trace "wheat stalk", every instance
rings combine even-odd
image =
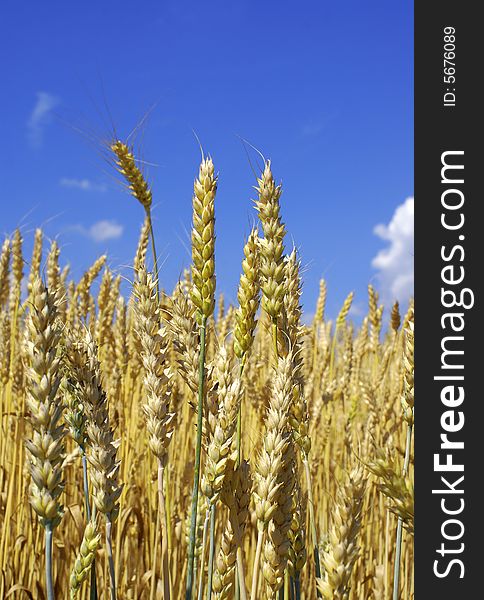
[[[191,297],[196,309],[196,316],[199,327],[200,336],[198,397],[197,410],[197,436],[195,448],[194,480],[191,507],[191,527],[188,554],[187,582],[186,587],[186,600],[191,600],[196,539],[196,530],[200,473],[203,418],[203,406],[205,395],[205,363],[207,319],[213,314],[215,303],[215,236],[214,227],[215,223],[214,208],[214,203],[217,186],[217,179],[214,173],[214,165],[210,158],[204,158],[200,166],[199,175],[194,184],[193,208],[192,249],[192,271],[193,285],[191,289]]]

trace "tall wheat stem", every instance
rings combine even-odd
[[[91,510],[89,498],[89,491],[87,459],[84,448],[81,447],[82,460],[83,476],[83,483],[85,504],[86,516],[86,520],[89,522],[91,519]],[[91,565],[91,581],[90,594],[90,600],[97,600],[97,584],[96,580],[95,559],[94,559]],[[93,505],[93,511],[95,511],[95,507]]]
[[[243,559],[242,548],[238,546],[236,555],[237,567],[236,592],[242,600],[247,600],[247,593],[245,585],[245,573]]]
[[[200,348],[199,371],[198,401],[197,410],[197,433],[195,453],[194,479],[191,508],[191,519],[189,540],[188,559],[187,578],[185,600],[191,600],[192,596],[193,582],[193,571],[195,552],[197,515],[200,473],[201,452],[202,438],[203,414],[204,387],[205,373],[205,363],[206,329],[207,317],[202,314],[200,329]]]
[[[313,493],[309,462],[307,456],[303,460],[304,467],[308,492],[308,500],[309,516],[311,531],[311,535],[313,546],[313,551],[315,567],[315,574],[316,578],[321,578],[321,570],[318,543],[317,532],[315,522]],[[317,589],[317,598],[321,597],[321,593]]]
[[[45,566],[46,582],[47,600],[54,600],[53,572],[52,571],[52,553],[53,531],[51,523],[46,523],[45,528]]]
[[[168,558],[168,551],[166,542],[167,538],[167,517],[165,497],[163,489],[164,468],[160,460],[158,462],[158,491],[160,519],[162,532],[161,535],[162,561],[163,583],[164,600],[170,600],[171,596],[171,582]]]
[[[110,594],[111,600],[116,600],[116,583],[114,563],[113,557],[112,542],[112,524],[111,520],[107,516],[106,521],[106,546],[110,577]]]
[[[283,594],[283,598],[285,598],[285,600],[293,600],[292,595],[292,585],[290,585],[290,581],[289,572],[286,567],[286,570],[284,576]]]
[[[241,447],[242,429],[242,408],[243,402],[240,402],[238,410],[237,418],[236,441],[236,450],[237,454],[236,463],[236,467],[240,466],[242,455]],[[241,594],[241,586],[243,589],[242,596],[242,600],[246,600],[246,596],[245,583],[243,579],[244,575],[242,570],[242,580],[240,575],[239,558],[240,547],[237,551],[236,578],[235,583],[235,600],[240,600]],[[246,359],[246,354],[244,353],[241,363],[239,376],[241,381]],[[243,564],[243,559],[240,552],[240,563]],[[241,585],[241,580],[243,584]]]
[[[402,547],[402,542],[403,520],[399,516],[397,525],[396,544],[396,550],[394,571],[393,600],[398,600],[399,596],[400,576],[401,551]],[[409,465],[412,434],[413,426],[409,423],[407,427],[406,445],[405,452],[404,464],[402,472],[403,477],[405,477],[407,473]]]
[[[150,235],[154,266],[153,268],[154,270],[157,288],[157,299],[159,302],[159,282],[158,263],[155,240],[152,223],[151,210],[150,208],[146,208],[146,217],[148,224]]]
[[[171,503],[169,481],[169,473],[168,469],[164,469],[165,485],[166,492],[165,496],[165,500],[167,521],[167,545],[169,556],[171,556],[172,548],[172,541],[171,518]]]
[[[198,596],[197,595],[198,600],[203,600],[204,578],[204,572],[205,556],[207,537],[208,530],[210,519],[210,510],[207,508],[203,526],[202,541],[200,559],[201,566],[199,575]]]
[[[96,569],[96,560],[94,559],[91,565],[90,580],[90,600],[98,600],[97,590]],[[93,501],[92,516],[93,522],[96,518],[96,506]]]
[[[295,599],[296,600],[300,600],[301,598],[301,593],[300,580],[299,573],[296,573],[294,581]]]
[[[156,590],[156,570],[158,551],[158,547],[159,545],[158,540],[159,532],[161,528],[161,523],[160,510],[158,509],[156,517],[156,527],[154,539],[154,547],[152,561],[152,572],[150,588],[150,593],[149,600],[155,600]]]
[[[251,596],[251,600],[257,600],[257,592],[258,584],[259,568],[260,560],[262,549],[264,534],[264,530],[259,528],[258,533],[256,552],[254,562],[253,572],[252,579]]]
[[[91,517],[91,511],[89,499],[89,486],[88,481],[87,462],[87,458],[83,447],[81,447],[82,462],[83,474],[83,482],[84,496],[86,515],[87,521],[90,521]]]

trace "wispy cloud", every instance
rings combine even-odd
[[[381,250],[372,260],[372,265],[377,271],[377,277],[379,281],[383,301],[388,304],[395,300],[406,303],[413,294],[414,284],[414,197],[409,197],[400,205],[396,209],[389,224],[379,224],[374,229],[374,233],[381,239],[388,243],[387,247]]]
[[[60,102],[59,98],[46,92],[37,92],[37,97],[35,105],[31,113],[27,123],[29,144],[34,147],[39,147],[42,145],[45,127],[49,124],[53,110]]]
[[[107,188],[105,184],[101,184],[93,182],[90,180],[85,178],[81,179],[71,178],[63,178],[58,182],[62,187],[78,189],[83,191],[90,192],[105,192]]]
[[[75,225],[70,228],[71,231],[77,232],[89,238],[95,242],[102,242],[114,239],[117,239],[121,237],[124,231],[124,226],[112,220],[100,220],[87,228],[82,225]]]

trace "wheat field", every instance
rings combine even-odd
[[[352,292],[348,295],[336,319],[328,319],[325,310],[327,288],[322,279],[317,307],[301,307],[301,256],[289,243],[283,220],[284,202],[269,161],[262,168],[253,197],[258,224],[241,243],[241,272],[236,305],[227,306],[217,291],[215,227],[217,176],[212,160],[204,156],[194,183],[191,267],[172,291],[164,289],[151,218],[152,190],[130,147],[117,139],[109,146],[114,167],[139,206],[141,231],[132,266],[128,294],[121,295],[121,275],[111,271],[103,255],[75,282],[62,267],[58,242],[47,243],[40,229],[36,230],[32,256],[23,254],[23,233],[18,229],[3,241],[0,257],[0,524],[1,598],[164,599],[384,600],[413,599],[413,303],[402,315],[397,302],[384,311],[374,287],[368,286],[368,311],[358,326],[351,322]]]

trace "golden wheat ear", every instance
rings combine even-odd
[[[318,589],[325,600],[345,600],[348,596],[352,571],[359,554],[359,536],[361,528],[361,514],[366,484],[362,467],[358,467],[349,473],[345,482],[339,489],[337,500],[333,512],[332,525],[330,530],[328,543],[322,553],[323,576],[317,582]]]
[[[10,269],[11,247],[11,243],[9,238],[6,238],[3,243],[0,255],[0,308],[5,307],[8,301],[10,285],[9,282]]]
[[[256,317],[259,306],[260,287],[259,274],[259,244],[258,231],[254,228],[251,232],[244,247],[244,258],[242,264],[242,269],[237,296],[238,297],[239,305],[235,313],[234,346],[234,352],[243,363],[253,343],[253,338],[257,322]]]
[[[29,382],[27,398],[27,405],[33,436],[25,442],[29,457],[29,468],[32,479],[30,500],[44,527],[56,528],[63,516],[63,508],[60,502],[60,497],[64,488],[62,477],[62,464],[65,452],[64,441],[64,429],[61,424],[63,406],[61,398],[58,392],[61,379],[60,361],[57,355],[61,335],[57,320],[56,298],[46,288],[40,278],[36,278],[32,287],[32,303],[27,327],[28,345]]]
[[[215,224],[214,203],[217,186],[217,178],[214,172],[214,164],[210,158],[206,158],[201,163],[198,176],[194,184],[193,210],[192,247],[192,275],[193,285],[191,291],[191,297],[194,304],[197,308],[198,319],[200,322],[202,317],[208,318],[213,314],[215,303]]]
[[[132,148],[120,140],[116,140],[111,146],[111,150],[114,154],[116,158],[116,167],[118,171],[126,180],[131,193],[141,204],[148,212],[151,207],[152,201],[152,193],[150,187],[143,174],[137,165]]]
[[[284,292],[283,282],[284,278],[284,267],[283,263],[285,228],[280,215],[280,198],[283,186],[275,184],[270,162],[267,160],[263,173],[259,179],[257,188],[258,198],[255,202],[264,235],[260,240],[260,265],[262,298],[262,306],[272,320],[278,320],[282,309]]]

